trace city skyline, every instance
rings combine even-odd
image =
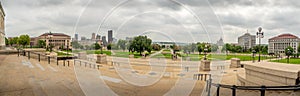
[[[179,4],[178,7],[175,3],[168,0],[148,2],[149,1],[139,2],[134,0],[123,5],[106,19],[109,23],[105,22],[102,24],[102,28],[99,28],[100,24],[108,13],[123,0],[99,1],[89,1],[77,0],[73,1],[63,0],[36,1],[20,0],[20,2],[16,2],[5,0],[2,3],[7,14],[6,21],[6,37],[11,37],[18,36],[21,34],[28,34],[34,37],[49,31],[67,34],[74,37],[75,31],[80,35],[87,37],[92,33],[100,34],[102,36],[107,36],[107,30],[111,29],[115,31],[114,37],[118,39],[128,37],[128,34],[135,36],[139,34],[132,34],[129,32],[142,32],[147,31],[147,27],[151,31],[169,34],[171,33],[180,35],[169,36],[172,38],[178,38],[178,41],[184,41],[191,42],[196,41],[210,42],[214,43],[222,36],[225,42],[232,43],[237,43],[237,37],[247,32],[247,29],[250,34],[256,34],[258,26],[262,26],[265,33],[265,38],[261,39],[263,44],[267,44],[268,38],[285,33],[290,33],[299,36],[298,29],[300,21],[296,19],[299,16],[297,8],[298,1],[286,1],[282,0],[276,1],[261,1],[257,0],[251,1],[216,1],[212,0],[204,1],[188,1],[178,0]],[[132,16],[132,14],[140,13],[142,12],[145,14],[137,16],[132,20],[126,23],[123,27],[118,30],[115,25],[119,25],[123,23]],[[211,35],[207,36],[206,34],[196,21],[198,21],[190,13],[196,14],[205,26],[206,30]],[[152,34],[150,36],[158,38],[153,38],[155,41],[166,37],[160,34]],[[181,36],[188,33],[193,36],[192,40],[187,40]],[[119,19],[118,15],[124,17],[125,19]],[[166,14],[160,13],[159,10],[168,13]],[[138,25],[149,26],[140,28]],[[151,13],[151,9],[158,12]],[[202,13],[200,10],[209,10]],[[136,7],[130,7],[130,5],[136,5]],[[180,4],[184,4],[186,6],[180,6]],[[29,11],[21,11],[19,10],[31,10]],[[114,22],[111,20],[117,18]],[[161,27],[157,25],[166,25]],[[145,7],[145,4],[150,5]],[[58,10],[51,10],[54,8]],[[141,8],[138,10],[135,8]]]

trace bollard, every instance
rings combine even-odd
[[[38,54],[38,59],[40,63],[40,54]]]
[[[28,51],[28,59],[30,59],[30,51]]]
[[[65,59],[63,62],[63,66],[65,66]]]
[[[68,67],[69,65],[69,61],[67,61]]]
[[[48,64],[50,64],[50,57],[48,57]]]
[[[217,92],[216,96],[220,96],[219,95],[220,91],[219,93],[220,89],[220,85],[217,85]]]
[[[261,92],[261,96],[265,96],[265,92],[266,86],[264,85],[262,85],[260,90]]]
[[[59,64],[58,59],[57,61],[56,59],[57,63],[57,67]]]
[[[232,96],[236,96],[236,85],[234,85],[231,87],[232,91]]]

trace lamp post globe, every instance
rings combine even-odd
[[[259,27],[258,30],[260,33],[262,31],[262,27]]]

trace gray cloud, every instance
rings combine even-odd
[[[90,37],[91,33],[96,32],[102,35],[107,35],[106,30],[111,29],[116,30],[120,27],[120,30],[114,34],[116,37],[121,38],[138,34],[148,30],[157,30],[163,32],[180,41],[189,42],[193,42],[192,37],[196,41],[215,42],[222,36],[226,42],[237,42],[237,36],[244,34],[247,31],[253,34],[257,31],[257,27],[262,26],[266,34],[265,39],[262,43],[267,43],[266,39],[285,32],[291,33],[299,36],[298,29],[299,31],[300,20],[296,17],[300,17],[300,2],[297,0],[223,0],[173,0],[130,0],[122,5],[116,6],[124,0],[20,0],[16,1],[10,0],[3,0],[2,3],[6,13],[6,33],[7,37],[16,36],[23,34],[28,34],[32,36],[37,36],[45,32],[51,31],[58,32],[63,32],[72,36],[77,32],[81,36]],[[157,40],[161,40],[164,36],[158,36],[162,34],[151,33],[150,35]],[[121,29],[120,25],[127,21],[127,22]],[[99,31],[99,25],[103,23]],[[115,11],[111,9],[116,8]],[[113,12],[109,15],[107,14]]]

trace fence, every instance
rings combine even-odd
[[[22,50],[18,50],[17,52],[18,56],[24,56],[28,58],[29,60],[32,59],[36,59],[40,62],[43,61],[47,61],[48,64],[51,64],[51,62],[54,63],[52,62],[56,63],[57,67],[59,65],[59,61],[62,61],[63,62],[63,66],[70,66],[70,61],[67,59],[71,59],[74,57],[69,57],[65,58],[67,57],[62,57],[48,56],[42,52],[35,52]]]
[[[74,59],[74,67],[76,64],[76,62],[79,62],[79,66],[89,67],[90,68],[94,68],[94,70],[97,66],[97,69],[100,69],[98,68],[103,66],[96,63],[93,63],[89,61],[86,61]]]
[[[266,91],[296,91],[300,90],[300,85],[281,86],[264,86],[266,85],[258,86],[240,86],[232,85],[220,84],[212,83],[211,74],[194,74],[194,80],[199,80],[206,81],[206,88],[207,96],[208,96],[212,95],[210,93],[211,86],[212,86],[216,87],[217,91],[215,96],[220,96],[220,89],[223,88],[229,89],[233,92],[231,92],[232,96],[236,96],[236,91],[239,90],[253,90],[260,91],[260,96],[265,96]],[[298,77],[297,81],[299,82],[300,80]],[[207,76],[208,78],[208,79],[206,78]]]

